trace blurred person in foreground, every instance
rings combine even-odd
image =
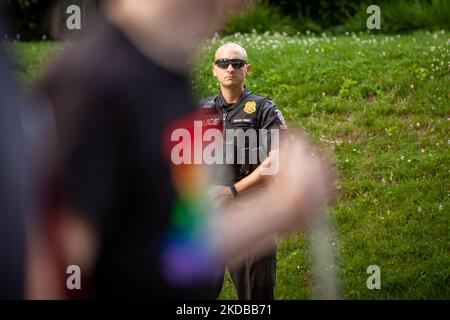
[[[305,228],[309,219],[327,203],[329,183],[323,163],[311,155],[306,144],[297,140],[281,141],[279,173],[269,181],[270,192],[264,191],[243,197],[240,202],[221,207],[219,215],[212,209],[203,195],[205,183],[202,166],[194,164],[176,164],[170,156],[176,128],[183,128],[192,133],[192,117],[196,104],[191,94],[188,78],[192,63],[195,59],[200,39],[212,35],[230,13],[243,7],[245,1],[235,0],[189,1],[161,0],[115,0],[107,3],[104,17],[92,34],[72,48],[49,70],[39,85],[40,100],[54,109],[58,139],[54,185],[55,195],[52,223],[49,232],[53,238],[53,246],[58,267],[64,278],[67,265],[78,265],[82,271],[81,290],[65,291],[61,297],[166,299],[171,298],[213,298],[215,288],[211,287],[210,278],[224,265],[242,261],[249,253],[267,246],[274,233]],[[48,286],[45,291],[62,289]],[[33,298],[49,292],[36,292]],[[60,286],[65,288],[66,282],[61,281]]]
[[[30,209],[31,191],[31,184],[27,174],[30,164],[27,159],[26,145],[22,123],[23,119],[24,104],[14,83],[10,64],[3,49],[4,45],[0,40],[0,300],[7,299],[20,299],[24,297],[26,243],[25,224],[25,212]],[[0,36],[5,31],[0,9]]]
[[[217,186],[211,190],[215,201],[222,202],[240,198],[244,194],[256,189],[265,187],[269,174],[264,174],[264,164],[276,161],[273,157],[277,150],[272,150],[272,137],[278,140],[280,133],[287,134],[287,127],[281,112],[278,107],[271,99],[251,92],[244,83],[251,70],[246,49],[235,43],[226,43],[217,49],[214,58],[212,72],[219,82],[220,88],[220,93],[205,99],[201,104],[203,110],[210,110],[208,123],[222,122],[223,129],[226,134],[224,138],[225,148],[229,144],[233,145],[233,150],[224,150],[224,159],[234,158],[222,167],[215,166],[214,171],[216,178],[214,182]],[[273,244],[257,257],[250,256],[238,265],[229,267],[232,279],[239,299],[243,300],[254,299],[273,300],[276,275],[276,242],[273,238]],[[223,286],[223,276],[219,283],[219,287]],[[242,154],[244,159],[238,159]],[[231,156],[226,153],[233,152]],[[284,201],[281,197],[278,201]],[[258,159],[257,155],[263,156]]]
[[[7,299],[22,299],[29,296],[29,290],[43,282],[47,285],[54,280],[50,265],[46,262],[51,255],[43,227],[45,218],[41,215],[40,200],[42,196],[38,182],[45,173],[45,154],[48,150],[48,143],[43,138],[49,138],[46,131],[49,127],[48,114],[44,108],[39,108],[30,98],[16,80],[17,74],[13,72],[19,66],[8,43],[0,41],[0,300]],[[9,7],[3,2],[0,6],[0,35],[12,33],[2,15]],[[33,274],[37,269],[42,270],[41,266],[47,268],[47,273]]]

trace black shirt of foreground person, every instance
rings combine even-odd
[[[140,53],[114,25],[103,21],[93,34],[82,42],[77,44],[54,66],[41,83],[40,91],[54,109],[58,133],[61,161],[60,184],[64,200],[79,212],[83,212],[94,225],[100,238],[100,250],[89,286],[89,297],[114,298],[162,299],[169,298],[208,298],[201,283],[194,288],[181,289],[169,285],[160,273],[160,238],[169,228],[172,207],[177,196],[171,181],[169,163],[162,150],[162,138],[168,126],[178,117],[186,115],[195,110],[196,104],[191,96],[187,78],[158,66]]]
[[[25,212],[29,210],[31,197],[31,183],[29,174],[30,161],[27,157],[28,150],[23,130],[24,102],[14,83],[12,73],[9,62],[3,49],[3,45],[0,40],[0,300],[19,299],[24,298],[25,249],[26,245],[25,222]],[[0,36],[3,32],[2,25],[0,25]],[[2,22],[2,13],[0,9],[0,22]]]

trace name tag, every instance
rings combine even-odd
[[[249,124],[253,123],[253,119],[251,118],[239,118],[237,119],[232,119],[232,124],[246,123],[250,123]]]

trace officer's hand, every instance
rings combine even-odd
[[[228,201],[233,198],[232,192],[231,191],[229,187],[225,186],[213,186],[209,188],[208,196],[211,203],[215,209],[224,205]]]

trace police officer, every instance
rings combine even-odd
[[[245,79],[250,73],[251,67],[248,63],[246,50],[236,43],[227,43],[219,48],[216,52],[214,65],[212,70],[220,85],[220,94],[207,98],[201,102],[204,117],[203,126],[211,127],[221,120],[224,137],[224,149],[223,164],[213,166],[216,185],[211,193],[213,201],[221,203],[237,198],[242,194],[263,187],[266,176],[263,172],[264,168],[274,160],[276,144],[273,138],[278,138],[280,132],[286,129],[286,125],[282,115],[276,104],[268,98],[253,93],[244,86]],[[276,244],[274,239],[270,250],[256,256],[250,256],[242,263],[237,266],[229,266],[230,272],[240,300],[256,299],[273,299],[276,270]],[[221,276],[219,290],[223,282],[223,275]],[[277,129],[274,136],[271,129]],[[234,149],[229,149],[230,144]]]

